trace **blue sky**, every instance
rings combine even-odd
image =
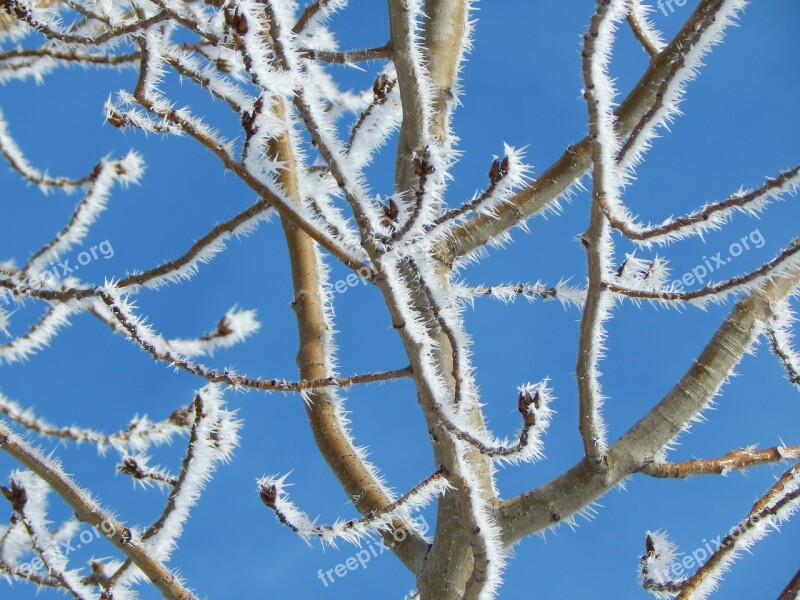
[[[290,471],[294,500],[325,522],[355,514],[314,446],[299,397],[230,392],[228,398],[246,424],[234,462],[220,470],[193,513],[173,563],[203,598],[400,598],[414,587],[413,577],[387,552],[325,587],[316,576],[355,555],[357,548],[323,549],[308,546],[277,522],[257,498],[255,477]],[[110,208],[87,238],[87,246],[109,240],[115,256],[90,263],[81,276],[96,282],[176,256],[217,222],[253,203],[253,194],[192,141],[121,132],[103,123],[102,104],[111,92],[133,85],[133,72],[56,71],[42,87],[29,82],[0,88],[0,106],[29,159],[55,174],[82,175],[102,156],[138,149],[149,166],[141,185],[113,193]],[[689,88],[682,116],[653,148],[624,200],[646,220],[659,220],[752,186],[798,162],[800,131],[796,100],[800,94],[800,5],[792,0],[753,3]],[[524,147],[537,175],[586,132],[586,108],[581,99],[580,42],[594,3],[509,1],[479,3],[474,49],[464,71],[465,96],[454,122],[463,153],[447,198],[454,205],[484,185],[492,155],[501,154],[503,143]],[[677,481],[635,477],[600,500],[595,519],[522,541],[515,549],[499,598],[646,598],[635,579],[646,530],[664,529],[688,554],[737,523],[783,470],[779,465],[728,476]],[[77,423],[109,431],[123,428],[135,413],[162,419],[190,400],[203,381],[160,365],[86,314],[57,338],[50,348],[24,365],[2,365],[0,392],[61,425]],[[574,373],[580,312],[551,303],[505,305],[483,298],[465,313],[489,424],[501,435],[516,431],[516,385],[550,376],[556,396],[556,418],[546,438],[547,461],[501,471],[498,485],[506,498],[547,481],[580,460]],[[257,309],[263,329],[246,344],[217,354],[212,364],[266,377],[295,378],[296,334],[285,245],[277,219],[230,248],[190,282],[139,296],[140,309],[169,337],[192,337],[208,331],[232,305]],[[609,325],[608,354],[602,365],[610,435],[617,438],[669,390],[729,312],[730,306],[679,311],[627,304]],[[797,444],[800,400],[766,347],[746,358],[707,421],[682,436],[672,460],[717,456],[739,446]],[[395,489],[405,491],[434,470],[424,424],[410,381],[353,389],[347,397],[355,435]],[[515,243],[461,273],[470,284],[585,278],[585,253],[577,239],[589,223],[586,193],[563,205],[562,214],[532,219],[529,234],[514,232]],[[347,374],[407,365],[377,290],[359,285],[336,297],[341,372]],[[728,262],[714,277],[726,278],[766,262],[796,235],[800,209],[796,198],[774,205],[759,221],[740,216],[724,231],[661,250],[679,275],[756,231],[765,243]],[[0,259],[24,260],[65,223],[75,197],[43,196],[2,167],[0,181],[5,208],[0,226]],[[64,458],[65,468],[129,523],[150,521],[166,501],[158,491],[134,490],[126,478],[114,475],[115,456],[99,457],[93,448],[41,443]],[[718,599],[775,598],[797,568],[798,521],[760,543],[724,579]],[[343,47],[380,45],[387,35],[385,3],[355,0],[334,22]],[[613,71],[624,94],[647,66],[647,57],[622,29]],[[229,129],[223,110],[204,95],[174,83],[165,89]],[[371,170],[373,190],[390,193],[392,144]],[[657,25],[671,36],[696,4],[692,2],[669,15],[654,14]],[[371,85],[377,65],[363,73],[339,68],[336,73],[355,89]],[[13,332],[21,332],[43,309],[33,302],[14,315]],[[176,467],[184,449],[182,441],[153,453],[157,461]],[[0,583],[0,598],[37,598],[34,588]],[[94,541],[75,553],[76,560],[111,554],[104,541]],[[69,510],[54,502],[53,517],[67,518]],[[0,472],[7,473],[16,465],[2,454]],[[347,273],[335,264],[334,281]]]

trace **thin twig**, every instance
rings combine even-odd
[[[760,465],[800,459],[800,446],[787,446],[758,450],[749,448],[732,451],[719,458],[691,460],[679,463],[651,463],[642,468],[640,472],[652,477],[663,478],[686,478],[699,475],[724,475],[732,471],[742,471]]]
[[[391,55],[391,48],[386,44],[380,46],[362,49],[342,51],[333,51],[304,48],[298,50],[299,54],[305,58],[318,61],[341,65],[367,61],[388,59]]]
[[[34,472],[56,491],[61,498],[70,505],[79,519],[94,526],[133,562],[159,590],[166,599],[173,600],[197,600],[196,596],[188,590],[178,578],[162,563],[153,559],[141,544],[133,538],[131,531],[102,508],[60,468],[12,432],[4,423],[0,421],[0,448]]]

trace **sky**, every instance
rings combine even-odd
[[[202,598],[400,598],[415,587],[412,575],[375,542],[370,560],[325,585],[318,575],[355,556],[359,549],[345,544],[336,549],[307,545],[277,521],[258,499],[255,480],[262,475],[290,473],[292,499],[325,523],[356,515],[314,445],[299,396],[227,392],[226,397],[244,423],[241,444],[232,462],[218,471],[193,513],[172,563]],[[113,192],[109,208],[87,238],[87,246],[104,243],[114,251],[87,264],[80,277],[99,283],[177,256],[215,224],[254,202],[253,194],[192,141],[120,131],[103,123],[103,103],[112,92],[133,86],[134,72],[56,71],[41,86],[29,81],[0,87],[0,108],[29,160],[55,174],[81,176],[103,155],[122,156],[132,147],[143,155],[148,168],[140,185]],[[800,94],[800,4],[793,0],[752,3],[690,87],[679,118],[649,152],[624,200],[645,220],[659,221],[751,186],[799,162],[800,138],[797,98]],[[580,37],[587,27],[593,2],[508,0],[478,3],[474,48],[463,71],[464,97],[453,121],[462,153],[446,198],[455,206],[483,187],[493,155],[502,154],[504,142],[525,149],[535,177],[586,133],[586,109],[581,97]],[[718,477],[661,481],[637,475],[599,500],[595,516],[515,545],[500,599],[647,598],[635,578],[647,530],[665,530],[688,556],[737,523],[786,468],[779,465]],[[500,470],[497,483],[504,498],[545,483],[577,462],[581,455],[574,374],[580,313],[555,303],[503,303],[481,298],[463,314],[474,341],[474,362],[489,424],[500,435],[512,435],[517,429],[516,387],[550,377],[557,413],[545,440],[546,461]],[[124,428],[135,413],[160,420],[191,400],[203,381],[160,364],[90,316],[82,314],[44,351],[24,364],[0,365],[0,392],[59,425],[77,423],[109,432]],[[249,237],[233,243],[190,282],[137,297],[139,308],[167,337],[193,337],[211,329],[231,306],[257,310],[263,328],[245,344],[217,353],[209,363],[255,376],[295,378],[296,327],[291,307],[291,281],[281,227],[276,218]],[[731,306],[673,309],[627,303],[616,310],[602,367],[609,435],[613,441],[652,407],[675,383],[729,312]],[[720,456],[733,448],[799,443],[800,399],[764,345],[744,360],[705,421],[681,436],[670,460]],[[409,380],[349,390],[347,400],[356,441],[366,447],[391,486],[402,494],[434,470],[425,425]],[[469,283],[585,281],[585,253],[578,240],[588,223],[588,195],[580,192],[558,212],[532,218],[529,233],[514,231],[514,242],[459,273]],[[797,197],[771,206],[759,220],[738,215],[725,230],[658,250],[679,277],[718,252],[732,259],[709,278],[721,279],[753,269],[778,253],[796,235],[800,212]],[[336,296],[340,372],[346,374],[402,367],[407,363],[377,290],[359,284]],[[3,209],[0,221],[0,260],[23,262],[64,225],[78,196],[44,195],[4,167],[0,169]],[[115,471],[115,453],[99,456],[95,447],[37,441],[63,458],[65,469],[129,523],[147,523],[158,515],[167,497],[157,490],[144,492]],[[795,519],[743,557],[725,577],[716,599],[775,598],[797,569],[800,525]],[[332,22],[343,49],[381,45],[388,34],[385,2],[355,0]],[[647,66],[647,57],[623,27],[611,69],[622,95],[631,88]],[[169,81],[164,90],[228,131],[234,124],[220,106],[188,85]],[[392,142],[369,171],[373,191],[391,193]],[[671,37],[697,3],[653,13],[656,25]],[[334,73],[353,90],[371,86],[379,65],[360,70],[337,68]],[[52,598],[55,593],[0,581],[0,598]],[[11,333],[21,333],[44,309],[32,301],[13,315]],[[153,452],[154,460],[177,470],[186,440]],[[75,562],[111,554],[110,546],[97,539],[74,551]],[[69,517],[69,509],[53,499],[53,521]],[[0,454],[0,480],[17,465]],[[342,266],[333,265],[333,282],[348,274]],[[744,238],[751,248],[733,256]],[[434,512],[421,513],[432,528]],[[159,597],[146,589],[141,598]]]

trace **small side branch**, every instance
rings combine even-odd
[[[1,110],[0,113],[0,152],[5,158],[13,170],[26,180],[41,187],[45,190],[54,187],[70,190],[75,187],[80,186],[90,181],[90,176],[74,179],[63,177],[52,177],[38,170],[30,164],[8,130],[8,125]],[[0,57],[0,61],[4,61],[8,53],[2,53]]]
[[[688,292],[680,292],[665,290],[636,289],[605,281],[602,285],[611,292],[636,299],[643,299],[659,301],[680,301],[685,302],[710,299],[721,303],[729,293],[746,292],[757,288],[762,284],[771,279],[792,272],[797,266],[800,253],[800,238],[795,238],[780,254],[752,272],[742,275],[736,276],[725,281],[711,284],[700,289]]]
[[[303,48],[298,49],[299,54],[304,58],[335,64],[339,64],[344,65],[367,61],[388,59],[391,55],[391,48],[386,44],[380,46],[362,49],[342,51],[333,51]]]
[[[792,579],[787,585],[778,598],[778,600],[797,600],[798,597],[800,597],[800,571],[799,569]]]
[[[193,421],[187,450],[183,460],[180,474],[174,482],[169,481],[170,495],[161,516],[141,535],[140,542],[156,560],[165,561],[169,559],[176,546],[190,512],[220,462],[227,462],[231,459],[233,451],[238,445],[241,422],[234,418],[234,414],[226,409],[221,390],[214,386],[207,386],[198,392],[192,405]],[[109,578],[107,588],[112,588],[120,582],[133,561],[129,559]],[[159,473],[160,479],[164,479],[163,473]],[[145,466],[144,476],[149,471]]]
[[[591,144],[592,172],[592,201],[589,227],[581,239],[586,251],[589,283],[585,306],[581,322],[576,372],[578,381],[579,411],[579,429],[585,453],[590,465],[600,468],[605,467],[608,442],[605,425],[601,412],[603,399],[598,364],[602,357],[605,332],[603,324],[610,316],[611,299],[604,288],[604,283],[610,272],[613,244],[601,206],[602,201],[617,202],[621,184],[621,177],[614,159],[619,145],[612,105],[615,93],[614,85],[608,74],[608,65],[614,40],[616,21],[624,17],[622,1],[597,2],[597,9],[591,20],[588,32],[584,36],[583,57],[584,97],[587,103]]]
[[[169,444],[175,436],[184,434],[190,423],[189,419],[190,413],[186,408],[179,408],[163,421],[151,421],[146,417],[135,417],[126,428],[113,434],[105,434],[86,428],[73,426],[69,427],[56,427],[38,416],[30,409],[24,409],[17,403],[0,394],[0,412],[10,420],[20,425],[29,431],[43,436],[80,443],[95,444],[102,453],[109,445],[121,453],[129,451],[142,452],[152,445]]]
[[[193,361],[169,348],[166,340],[155,334],[143,323],[142,319],[134,315],[129,304],[118,296],[119,290],[113,291],[109,287],[97,290],[97,294],[129,337],[133,341],[158,361],[164,361],[175,367],[203,378],[212,383],[222,383],[237,387],[277,391],[304,391],[324,387],[342,387],[359,384],[386,381],[411,375],[410,367],[389,371],[356,375],[348,377],[335,377],[297,382],[288,382],[276,379],[270,380],[240,376],[229,370],[219,371]]]
[[[748,448],[732,451],[721,457],[713,459],[692,460],[679,463],[651,463],[641,469],[641,473],[658,478],[686,478],[701,475],[726,475],[732,471],[739,471],[765,464],[769,464],[792,460],[800,460],[800,446],[782,446],[759,450]]]
[[[779,359],[783,365],[790,382],[800,389],[800,357],[794,348],[793,341],[793,327],[796,319],[788,301],[784,300],[775,304],[773,308],[773,316],[766,324],[766,334],[769,340],[772,351]]]
[[[79,519],[97,527],[110,542],[130,558],[168,600],[197,600],[196,596],[161,562],[153,558],[143,546],[133,536],[132,532],[103,509],[58,466],[13,433],[4,423],[0,420],[0,448],[34,472],[56,491],[60,497],[70,505]]]
[[[315,0],[315,1],[306,6],[303,12],[297,22],[292,29],[293,34],[300,35],[312,21],[316,17],[331,3],[331,0]]]
[[[258,480],[259,491],[262,502],[275,513],[276,518],[282,523],[305,540],[316,538],[327,544],[334,545],[338,539],[355,544],[369,534],[380,534],[391,529],[396,519],[407,519],[411,512],[427,504],[434,498],[442,495],[451,488],[448,478],[449,474],[444,467],[440,467],[437,471],[418,484],[402,497],[377,510],[370,511],[362,518],[338,522],[332,525],[317,525],[289,499],[286,490],[286,475],[279,477],[265,477]]]
[[[800,506],[800,464],[791,469],[765,495],[742,522],[723,538],[718,548],[696,573],[684,583],[676,600],[701,600],[705,598],[718,587],[720,577],[739,555],[765,536],[782,522],[786,521]]]
[[[531,302],[538,300],[546,301],[557,300],[565,307],[573,306],[579,308],[583,308],[586,298],[587,289],[578,287],[568,286],[566,281],[562,281],[554,286],[548,286],[540,282],[533,284],[520,283],[514,284],[503,284],[490,286],[482,285],[471,287],[461,287],[456,289],[457,295],[470,301],[477,297],[490,297],[495,298],[505,303],[513,302],[516,298],[521,297]]]
[[[736,210],[752,215],[756,215],[763,211],[771,201],[780,200],[787,194],[794,194],[800,184],[800,164],[769,178],[758,188],[745,191],[740,190],[722,201],[708,204],[701,209],[679,218],[669,219],[658,225],[641,226],[625,207],[620,206],[616,210],[607,202],[603,200],[601,205],[611,225],[629,239],[647,245],[654,243],[664,243],[691,235],[699,235],[722,227]]]
[[[175,488],[178,482],[178,478],[174,476],[170,475],[159,468],[150,466],[147,462],[147,456],[130,456],[123,459],[117,466],[117,471],[133,478],[134,482],[139,482],[145,487],[151,484],[155,484],[160,487]]]
[[[658,55],[665,47],[661,34],[653,26],[648,17],[652,9],[639,0],[630,0],[630,6],[627,17],[627,21],[631,28],[635,36],[647,53],[652,57]]]
[[[14,16],[51,40],[57,40],[66,44],[71,44],[91,46],[100,46],[110,41],[142,31],[153,25],[160,23],[169,19],[171,15],[168,11],[161,11],[150,17],[138,20],[115,28],[111,28],[96,36],[92,37],[77,35],[54,29],[47,24],[37,21],[24,5],[17,0],[5,0],[4,5]]]

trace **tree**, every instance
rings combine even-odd
[[[167,598],[198,598],[171,563],[191,510],[216,469],[245,441],[233,391],[265,394],[276,402],[302,402],[317,448],[359,516],[321,526],[289,491],[289,475],[260,477],[253,495],[299,538],[328,545],[379,539],[415,577],[417,598],[497,598],[512,548],[524,538],[576,522],[597,500],[635,475],[675,479],[779,465],[782,475],[713,542],[696,540],[704,555],[689,566],[663,531],[641,531],[640,584],[658,597],[705,598],[719,587],[722,575],[741,553],[787,520],[800,504],[800,446],[785,443],[739,448],[732,445],[717,457],[670,462],[667,456],[682,432],[704,416],[744,356],[764,340],[794,386],[800,385],[800,358],[792,347],[793,300],[800,285],[799,238],[746,271],[714,282],[712,275],[733,259],[767,242],[758,229],[735,239],[727,255],[680,250],[681,246],[730,227],[796,191],[800,167],[780,165],[761,184],[684,212],[678,199],[653,214],[681,213],[652,225],[633,211],[634,177],[657,138],[678,115],[687,85],[748,4],[743,0],[702,0],[679,17],[677,2],[658,2],[659,12],[684,21],[669,42],[653,26],[650,7],[637,0],[601,0],[584,26],[580,55],[586,134],[544,170],[529,167],[522,149],[508,145],[484,166],[487,175],[459,172],[455,117],[464,92],[459,80],[473,34],[475,6],[467,0],[388,0],[388,42],[355,50],[340,50],[334,25],[344,0],[319,0],[300,9],[289,0],[149,0],[121,2],[3,0],[1,75],[7,85],[58,78],[62,67],[112,68],[102,88],[123,81],[104,105],[105,134],[129,144],[170,144],[178,136],[203,149],[225,171],[224,190],[250,202],[188,243],[167,223],[161,233],[184,249],[144,270],[158,226],[146,213],[121,224],[136,231],[136,271],[105,273],[102,285],[85,276],[115,254],[111,236],[92,246],[90,233],[117,189],[143,180],[145,158],[136,150],[102,159],[82,177],[51,176],[28,160],[13,136],[14,124],[0,115],[0,149],[17,176],[47,193],[76,193],[80,198],[56,235],[26,258],[27,244],[0,271],[4,302],[0,323],[10,336],[0,349],[2,363],[21,363],[42,352],[70,322],[85,315],[108,325],[125,349],[138,346],[154,363],[172,366],[195,399],[154,421],[137,416],[115,434],[80,426],[57,426],[1,395],[0,448],[19,464],[2,488],[13,515],[0,532],[0,568],[7,579],[63,590],[77,598],[130,598],[145,581]],[[297,377],[287,381],[258,361],[258,376],[211,365],[210,356],[254,337],[261,327],[255,311],[233,307],[207,335],[182,339],[164,337],[211,288],[192,292],[161,319],[160,297],[208,270],[233,238],[248,238],[274,215],[280,220],[293,287],[291,305],[296,317]],[[555,345],[577,354],[570,390],[532,361],[524,360],[535,383],[516,382],[515,396],[481,396],[465,309],[486,295],[503,302],[557,300],[580,318],[575,349],[564,340],[533,339],[512,351],[524,357]],[[613,315],[629,319],[653,305],[682,309],[686,321],[699,309],[729,312],[659,401],[656,386],[625,390],[642,400],[620,414],[600,372]],[[571,197],[590,223],[578,232],[587,275],[552,259],[564,278],[553,283],[469,284],[489,246],[503,247],[512,231]],[[375,402],[397,390],[365,437],[380,441],[404,409],[424,418],[412,438],[417,446],[429,435],[428,470],[401,494],[395,494],[352,432],[344,401],[364,388]],[[49,441],[86,443],[117,454],[116,470],[143,487],[160,488],[166,495],[160,515],[116,514],[96,495],[108,485],[108,471],[69,474],[84,463],[68,448],[52,453],[36,447]],[[581,458],[540,485],[501,495],[499,466],[542,461],[547,427],[573,416],[580,432]],[[382,312],[359,308],[369,344],[337,358],[337,311],[361,290],[382,302]],[[611,60],[628,51],[645,63],[625,96],[617,94]],[[197,229],[217,215],[197,188],[182,200],[181,219]],[[76,561],[68,541],[86,526],[111,544]],[[501,440],[488,425],[488,411],[505,412],[517,408],[518,434]],[[188,436],[178,469],[155,466],[165,443]],[[66,413],[97,423],[103,406],[86,394]],[[371,82],[362,93],[345,92],[353,73],[339,66],[361,64]],[[262,469],[302,460],[286,448],[257,457]],[[772,431],[796,433],[789,407],[770,411]],[[75,514],[51,523],[46,502],[51,491]],[[798,597],[800,571],[781,584],[780,599]],[[384,35],[384,25],[372,22],[368,31],[351,15],[349,25],[364,35]],[[481,181],[485,187],[463,203],[453,191]],[[237,286],[218,279],[212,287],[234,303]],[[363,545],[351,559],[363,567],[378,553]],[[271,328],[285,308],[280,298],[267,305]],[[667,263],[688,257],[692,266],[680,277]],[[434,528],[418,517],[426,505],[436,506]],[[256,266],[235,262],[244,279],[257,277]],[[497,78],[525,77],[497,64]],[[340,572],[320,569],[326,589]],[[56,120],[42,114],[45,129],[56,136]],[[102,372],[85,370],[87,390]],[[293,351],[272,341],[268,347],[283,356]],[[219,514],[236,521],[238,511],[224,506]],[[342,376],[338,360],[357,367]],[[39,216],[45,230],[58,215]],[[126,412],[145,411],[145,400]],[[720,185],[739,186],[726,175]]]

